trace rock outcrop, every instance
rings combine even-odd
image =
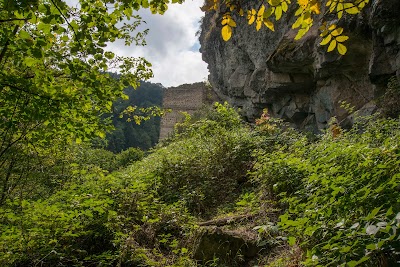
[[[270,115],[285,119],[298,128],[314,130],[326,128],[330,118],[335,115],[342,124],[349,122],[348,113],[339,103],[344,101],[357,109],[361,109],[366,113],[374,111],[376,107],[374,100],[383,94],[389,77],[396,75],[400,78],[400,0],[373,0],[361,15],[344,17],[340,24],[351,38],[347,41],[348,51],[344,57],[336,53],[326,53],[326,47],[319,47],[320,38],[316,24],[299,42],[294,40],[297,31],[290,29],[293,22],[293,11],[289,11],[282,19],[275,24],[275,32],[270,31],[264,26],[258,33],[253,25],[248,27],[246,19],[236,17],[237,26],[230,41],[224,42],[220,35],[221,28],[220,24],[222,13],[208,11],[203,19],[200,40],[203,59],[207,62],[210,73],[209,80],[219,97],[235,106],[241,107],[245,116],[250,122],[258,117],[264,108],[268,108]],[[254,1],[249,1],[251,6]]]

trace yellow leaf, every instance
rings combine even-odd
[[[228,21],[228,25],[232,27],[236,27],[236,22],[231,18],[229,18]]]
[[[267,20],[264,20],[264,23],[266,27],[267,27],[272,31],[274,31],[274,25],[271,21]]]
[[[257,16],[259,17],[263,16],[265,10],[265,6],[263,5],[261,5],[260,9],[258,11]]]
[[[349,37],[344,35],[336,37],[336,41],[339,42],[343,42],[349,39]]]
[[[355,6],[353,5],[355,4],[349,3],[345,3],[344,6],[345,11],[350,14],[357,14],[361,11]]]
[[[331,31],[335,29],[336,27],[335,23],[334,25],[333,23],[328,29]]]
[[[308,31],[308,29],[300,29],[295,37],[295,40],[298,40],[302,38]]]
[[[329,0],[326,4],[327,7],[331,5],[332,1],[333,0]]]
[[[325,31],[322,31],[320,35],[321,37],[325,37],[329,32],[328,30],[323,30]]]
[[[316,14],[320,14],[320,6],[318,2],[315,3],[315,4],[310,7],[310,10]]]
[[[337,6],[337,9],[338,19],[341,19],[343,15],[343,13],[344,5],[341,3],[340,2]]]
[[[304,8],[305,7],[308,5],[309,1],[310,0],[298,0],[298,5],[299,5]]]
[[[296,29],[297,28],[302,24],[303,20],[303,16],[300,16],[292,26],[292,29]]]
[[[233,4],[231,7],[230,5],[230,11],[232,11],[236,8]]]
[[[282,8],[282,10],[285,12],[287,12],[288,8],[288,4],[286,2],[282,2],[282,6],[281,4]]]
[[[239,11],[239,15],[242,16],[244,15],[244,13],[243,9],[240,9]]]
[[[298,16],[303,13],[304,9],[303,8],[299,8],[295,13],[295,16]]]
[[[332,40],[328,48],[327,52],[331,52],[332,51],[336,48],[336,44],[337,44],[336,40]]]
[[[255,20],[255,16],[253,15],[251,16],[250,17],[248,23],[249,25],[253,24]]]
[[[280,6],[276,8],[275,13],[276,19],[277,21],[281,18],[282,14],[282,7]]]
[[[343,32],[343,28],[338,28],[336,29],[330,33],[334,36],[338,36],[342,34]]]
[[[330,6],[330,13],[331,13],[335,10],[337,3],[338,2],[333,2]]]
[[[224,41],[228,41],[231,38],[232,34],[232,29],[229,25],[225,25],[225,26],[221,28],[223,29],[221,31],[222,37]]]
[[[261,29],[262,21],[257,19],[256,24],[256,30],[259,31]]]
[[[342,55],[345,55],[347,51],[346,45],[345,47],[343,44],[339,43],[337,44],[337,48],[338,52]]]
[[[228,23],[228,19],[223,19],[221,22],[222,25],[224,25]]]
[[[327,37],[323,39],[320,43],[320,45],[324,45],[328,44],[331,40],[332,39],[332,35],[328,35]]]

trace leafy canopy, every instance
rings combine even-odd
[[[108,127],[100,115],[111,112],[113,101],[119,98],[127,98],[122,89],[130,85],[135,89],[141,80],[145,80],[151,77],[150,63],[143,58],[124,57],[116,55],[107,49],[107,44],[120,40],[127,44],[145,45],[144,38],[147,31],[141,32],[136,31],[142,20],[134,12],[141,8],[150,8],[153,13],[163,13],[168,8],[163,1],[89,0],[81,0],[74,6],[63,0],[2,0],[0,4],[0,178],[0,203],[14,186],[15,179],[23,180],[24,175],[17,173],[16,166],[21,166],[21,162],[28,164],[24,158],[37,158],[51,147],[63,147],[72,141],[80,142],[96,136],[104,137]],[[121,74],[117,78],[109,73],[117,71]]]
[[[296,10],[294,14],[296,20],[292,25],[292,29],[298,29],[295,40],[301,39],[310,29],[313,25],[315,19],[320,24],[319,28],[321,40],[320,45],[328,47],[326,51],[331,52],[337,50],[339,54],[344,55],[347,51],[347,47],[343,44],[349,37],[343,34],[343,28],[338,26],[339,21],[342,19],[344,14],[357,15],[369,2],[369,0],[293,0],[264,0],[260,1],[258,7],[254,8],[246,7],[246,1],[234,0],[221,1],[217,0],[207,0],[203,8],[206,11],[214,10],[218,12],[223,11],[221,35],[224,41],[228,41],[232,37],[233,28],[237,26],[235,21],[231,15],[236,14],[247,19],[249,25],[255,24],[256,30],[260,30],[263,25],[272,31],[275,31],[274,22],[279,21],[282,17],[284,13],[288,13],[292,8]],[[323,20],[329,14],[333,15],[338,18],[329,22]]]

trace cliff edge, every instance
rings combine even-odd
[[[289,121],[296,127],[315,131],[326,127],[330,118],[335,115],[342,124],[351,123],[348,112],[341,107],[342,100],[367,114],[377,109],[375,100],[384,93],[389,78],[395,75],[400,78],[400,0],[373,0],[363,12],[357,16],[344,17],[339,23],[351,38],[347,41],[348,51],[345,56],[325,52],[326,47],[319,47],[320,39],[317,24],[299,41],[294,40],[297,31],[290,29],[293,22],[293,12],[289,11],[281,20],[275,23],[275,33],[264,27],[259,31],[247,24],[246,18],[236,17],[237,26],[230,41],[224,42],[220,36],[222,12],[207,12],[202,22],[200,40],[203,60],[207,62],[210,73],[209,80],[219,97],[235,106],[241,107],[246,118],[251,121],[258,117],[264,108],[268,108],[270,115]],[[248,5],[255,5],[256,1],[250,0]]]

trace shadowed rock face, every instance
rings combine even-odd
[[[208,12],[203,20],[200,40],[203,59],[207,62],[210,73],[209,80],[219,97],[243,109],[244,115],[251,121],[258,117],[264,108],[268,108],[271,115],[288,121],[298,128],[314,130],[326,128],[328,120],[335,115],[342,124],[348,123],[348,113],[341,107],[339,102],[345,101],[355,108],[370,112],[374,110],[374,100],[383,93],[388,78],[394,75],[400,76],[400,14],[400,0],[374,0],[360,15],[345,17],[341,26],[345,28],[345,34],[351,36],[347,43],[348,51],[346,56],[341,56],[337,53],[325,53],[326,47],[319,47],[320,40],[316,24],[302,40],[294,41],[295,31],[290,28],[293,22],[293,9],[275,25],[275,32],[270,31],[264,26],[258,33],[253,25],[249,26],[244,18],[235,17],[238,25],[230,41],[224,42],[220,36],[221,24],[221,14],[216,12]],[[254,1],[249,1],[250,6]]]

